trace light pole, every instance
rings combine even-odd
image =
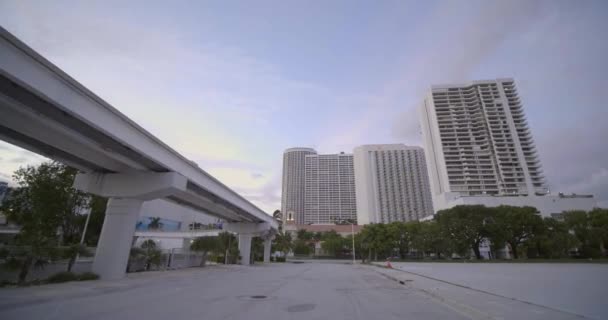
[[[87,230],[91,215],[92,211],[90,207],[89,206],[88,211],[87,218],[86,218],[84,227],[83,232],[81,236],[80,245],[82,246],[84,243],[85,238]],[[77,262],[79,259],[79,253],[77,253],[75,261]]]
[[[352,221],[351,222],[351,229],[352,241],[353,265],[355,265],[356,255],[355,248],[354,229],[354,225]]]

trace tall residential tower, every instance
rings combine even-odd
[[[463,84],[433,86],[421,109],[421,124],[430,178],[430,182],[435,210],[439,210],[460,204],[509,205],[528,205],[537,207],[545,215],[569,209],[593,206],[594,200],[563,200],[564,197],[550,199],[546,196],[549,192],[529,126],[513,79],[496,79],[498,80],[479,81]]]
[[[316,150],[309,148],[291,148],[286,150],[283,155],[282,190],[282,196],[281,211],[283,215],[283,221],[293,221],[297,224],[304,224],[304,216],[305,168],[305,159],[306,155],[316,155]]]
[[[353,155],[342,153],[338,154],[316,155],[305,155],[305,179],[304,224],[332,224],[338,222],[347,220],[356,221],[357,217],[355,194],[355,182],[353,164]]]
[[[423,149],[419,147],[411,147],[400,144],[384,144],[382,145],[364,145],[354,149],[355,176],[357,206],[357,215],[359,224],[378,223],[389,223],[395,221],[415,221],[433,214],[433,210],[425,158]]]

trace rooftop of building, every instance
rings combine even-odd
[[[294,152],[301,151],[306,151],[316,153],[318,152],[316,150],[312,148],[302,147],[292,147],[294,148],[289,148],[284,151],[284,153]]]
[[[399,150],[422,150],[422,148],[418,146],[410,146],[403,144],[398,143],[396,144],[370,144],[362,145],[355,147],[355,150],[361,150],[361,149],[365,150],[378,151]]]
[[[326,154],[315,154],[305,155],[305,157],[316,157],[333,156],[351,156],[354,154],[341,152],[340,153]]]
[[[498,79],[476,80],[470,81],[462,83],[454,83],[444,84],[432,85],[431,88],[433,90],[438,89],[459,88],[485,84],[493,84],[497,82],[512,82],[515,80],[512,78],[496,78]]]

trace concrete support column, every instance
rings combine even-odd
[[[239,239],[238,248],[240,253],[241,259],[241,264],[244,265],[250,265],[251,246],[252,238],[252,234],[239,234]]]
[[[264,263],[270,263],[271,245],[272,240],[269,237],[268,239],[264,239],[264,252],[263,259]]]
[[[130,251],[135,230],[136,222],[139,216],[143,201],[142,200],[126,198],[110,198],[108,202],[105,217],[94,260],[92,270],[99,275],[101,279],[119,279],[125,276]]]

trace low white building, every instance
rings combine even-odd
[[[453,207],[459,205],[484,205],[488,207],[494,207],[502,205],[516,206],[520,207],[525,206],[531,206],[536,208],[543,217],[559,217],[564,211],[579,210],[589,211],[596,207],[597,203],[593,196],[589,195],[565,195],[561,194],[555,195],[533,196],[495,196],[489,195],[463,196],[457,193],[443,193],[435,197],[436,211]]]

